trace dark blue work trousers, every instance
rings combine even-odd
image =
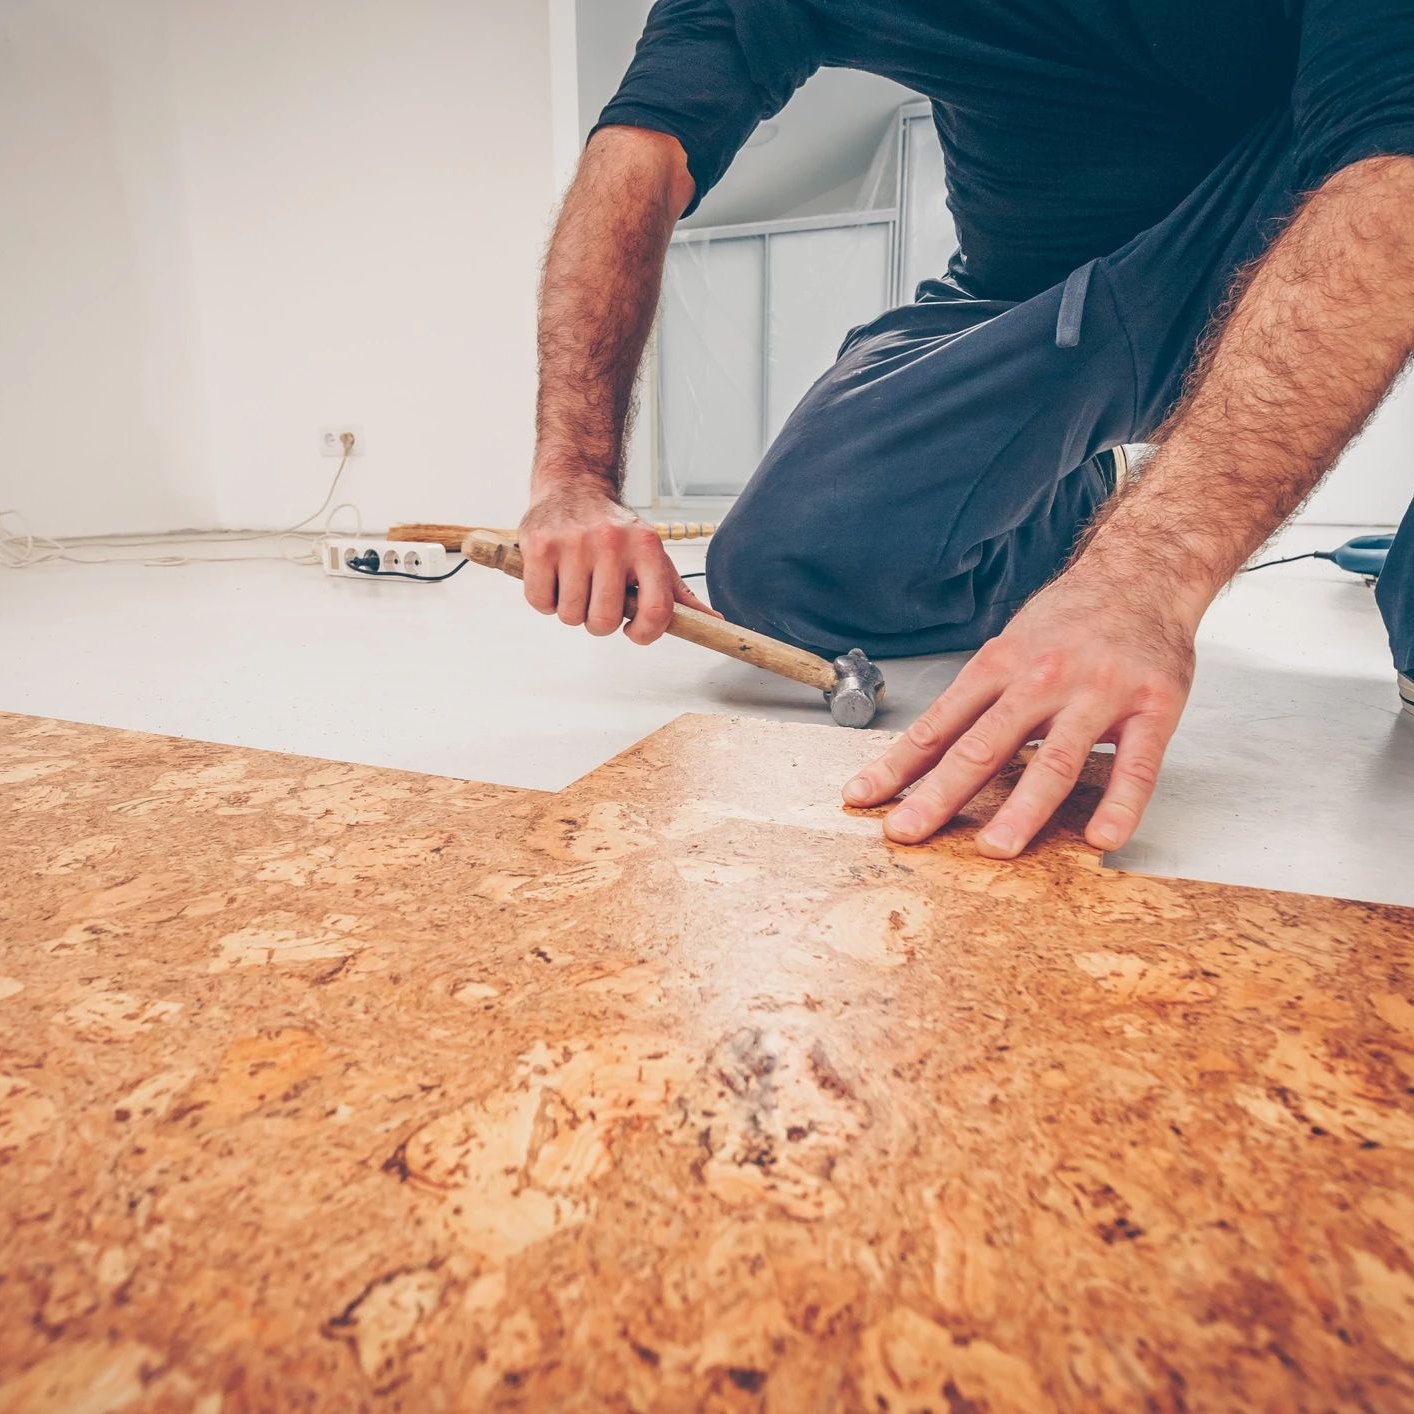
[[[1146,441],[1175,402],[1203,332],[1238,268],[1267,248],[1296,204],[1289,120],[1281,114],[1260,125],[1163,221],[1038,296],[1019,302],[971,297],[948,278],[923,283],[914,301],[850,332],[835,364],[806,394],[710,544],[706,570],[712,601],[729,619],[828,655],[857,646],[876,658],[972,649],[998,633],[1029,596],[1056,574],[1107,492],[1094,457],[1117,444]],[[1377,593],[1400,671],[1414,670],[1414,512],[1410,510],[1387,562]]]

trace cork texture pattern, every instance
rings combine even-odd
[[[1079,834],[1103,780],[1099,759],[1033,852],[1010,864],[981,859],[970,837],[1007,782],[991,787],[956,826],[922,848],[887,844],[876,815],[840,807],[838,785],[881,746],[879,733],[686,716],[556,796],[23,717],[0,716],[0,1407],[6,1410],[563,1409],[961,1410],[1414,1407],[1414,911],[1107,871]]]

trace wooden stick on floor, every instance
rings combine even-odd
[[[386,535],[389,541],[441,544],[450,551],[459,552],[467,536],[475,532],[482,532],[513,542],[518,532],[513,529],[434,523],[407,523],[392,526]],[[654,529],[663,541],[689,540],[709,537],[717,530],[714,522],[654,522]]]

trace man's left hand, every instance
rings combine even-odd
[[[1116,753],[1109,785],[1085,832],[1089,844],[1109,851],[1131,838],[1153,793],[1164,753],[1187,699],[1193,675],[1196,620],[1142,592],[1139,596],[1081,561],[1028,602],[1001,634],[983,646],[930,708],[882,755],[847,783],[843,797],[851,806],[879,805],[917,781],[919,785],[885,817],[885,834],[901,843],[921,843],[953,818],[1031,739],[1042,742],[1009,797],[978,835],[979,852],[994,859],[1018,856],[1070,793],[1094,744],[1115,743]]]

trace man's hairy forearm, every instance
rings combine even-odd
[[[607,129],[590,144],[563,207],[546,260],[542,284],[539,329],[539,384],[535,486],[575,481],[600,482],[610,495],[621,487],[623,439],[639,365],[657,305],[666,250],[675,223],[691,193],[676,144],[660,135],[624,129]]]
[[[1206,339],[1184,397],[1155,439],[1161,447],[1139,479],[1114,501],[1095,527],[1069,573],[1160,593],[1192,627],[1222,587],[1273,531],[1297,509],[1374,410],[1414,348],[1414,157],[1371,158],[1343,169],[1312,194],[1272,247],[1242,275],[1230,312]]]

